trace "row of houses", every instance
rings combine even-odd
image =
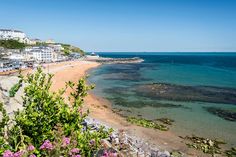
[[[25,33],[21,31],[12,29],[0,29],[0,40],[16,40],[22,43],[24,43],[30,45],[35,45],[36,43],[40,43],[43,42],[39,39],[29,39]],[[52,39],[48,39],[50,40],[45,41],[45,43],[54,44],[54,41]]]
[[[39,46],[35,46],[27,47],[23,50],[19,51],[21,50],[14,51],[16,50],[7,50],[3,53],[4,57],[3,58],[12,60],[29,61],[34,61],[40,63],[45,62],[43,63],[50,62],[54,62],[59,61],[64,59],[66,58],[62,56],[61,53],[63,51],[63,47],[62,46],[58,44],[58,45]]]
[[[23,69],[26,67],[34,67],[34,65],[38,65],[41,63],[57,62],[67,60],[68,58],[62,55],[61,56],[61,51],[57,50],[59,46],[57,45],[55,50],[53,47],[49,46],[36,46],[28,47],[23,50],[19,51],[13,51],[9,50],[7,55],[4,55],[4,57],[0,57],[0,72],[4,72],[9,71],[20,68]]]
[[[30,67],[28,66],[34,64],[43,63],[56,62],[66,60],[78,59],[81,56],[77,53],[72,53],[71,55],[67,56],[62,55],[64,50],[63,46],[60,44],[55,43],[54,41],[50,39],[43,42],[39,39],[29,39],[24,32],[18,30],[4,29],[0,29],[0,40],[16,40],[20,42],[24,43],[31,46],[29,46],[23,49],[6,49],[2,47],[0,47],[0,72],[5,71],[6,71],[18,68],[25,66]],[[35,46],[39,44],[35,44],[38,43],[43,43],[38,45],[47,45],[45,46]]]
[[[0,29],[0,40],[16,40],[23,43],[28,44],[33,44],[29,38],[28,38],[24,32],[18,30],[4,29]]]

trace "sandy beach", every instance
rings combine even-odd
[[[195,150],[187,148],[184,142],[182,142],[180,138],[171,131],[167,131],[165,132],[152,129],[149,129],[130,124],[130,123],[126,122],[125,118],[122,117],[112,112],[111,105],[109,101],[95,95],[90,91],[88,95],[85,99],[85,110],[90,109],[90,117],[94,118],[116,129],[123,129],[129,134],[135,137],[135,136],[145,140],[152,146],[157,147],[163,150],[173,151],[174,150],[184,152],[188,156],[207,156],[207,155]],[[79,79],[87,75],[87,71],[93,68],[97,68],[100,64],[95,62],[85,61],[73,61],[71,62],[62,63],[56,64],[50,64],[45,70],[50,72],[54,74],[52,88],[55,91],[65,86],[65,82],[70,81],[76,82]]]
[[[109,101],[95,95],[90,91],[88,95],[85,99],[85,110],[89,109],[90,111],[89,116],[102,122],[107,125],[116,129],[122,129],[130,135],[134,137],[140,138],[149,143],[150,147],[155,147],[161,150],[175,151],[179,151],[184,152],[185,156],[203,157],[207,155],[195,150],[187,148],[184,142],[181,142],[181,140],[177,135],[170,131],[162,131],[140,127],[129,123],[122,117],[112,112],[111,105]],[[52,86],[51,91],[57,91],[65,86],[65,82],[70,81],[76,82],[82,77],[87,75],[88,70],[99,67],[101,64],[96,62],[86,61],[71,61],[67,62],[55,63],[47,64],[43,65],[45,71],[54,74]],[[16,110],[16,107],[10,106],[7,112],[13,112],[10,110]],[[31,70],[23,73],[25,74],[28,72],[33,72]],[[69,94],[69,90],[68,92],[65,94]],[[19,107],[19,105],[14,105]]]

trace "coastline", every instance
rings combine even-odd
[[[159,148],[160,150],[175,151],[180,151],[189,156],[200,156],[198,157],[210,156],[194,149],[189,149],[176,134],[171,131],[160,131],[152,129],[140,127],[127,122],[126,119],[117,114],[112,112],[111,104],[109,101],[94,94],[93,91],[89,91],[88,95],[85,98],[85,104],[84,108],[86,111],[88,108],[90,112],[89,116],[104,123],[105,124],[115,129],[122,129],[130,135],[134,137],[138,137],[142,139],[150,144],[150,146]],[[52,88],[54,90],[60,89],[65,86],[64,82],[68,81],[72,81],[74,82],[83,77],[87,75],[91,69],[98,68],[102,65],[96,62],[90,61],[75,61],[79,63],[72,64],[68,67],[54,73]]]
[[[117,114],[112,112],[111,103],[107,100],[97,96],[91,91],[90,91],[85,99],[85,110],[89,109],[90,111],[89,116],[104,123],[105,124],[115,129],[123,129],[129,135],[142,139],[149,144],[150,147],[155,147],[161,150],[174,151],[179,151],[183,152],[187,156],[195,156],[193,157],[200,156],[198,157],[211,156],[198,151],[193,149],[189,149],[181,140],[178,136],[171,131],[162,131],[140,127],[132,124],[128,123],[125,118],[122,117]],[[88,61],[72,61],[68,62],[55,63],[44,65],[44,71],[54,74],[52,86],[51,90],[55,91],[64,87],[65,86],[65,82],[70,81],[75,82],[82,77],[86,76],[88,73],[88,71],[94,68],[98,68],[101,64],[96,62]],[[14,105],[11,105],[12,109],[16,109]],[[69,92],[67,90],[65,97]],[[33,72],[31,70],[27,72]]]

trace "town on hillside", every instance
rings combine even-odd
[[[43,63],[59,62],[81,58],[85,54],[82,50],[76,47],[66,44],[57,43],[51,39],[44,41],[37,39],[29,39],[25,33],[21,31],[17,30],[7,29],[0,29],[0,72],[4,72],[11,71],[17,69],[22,69],[31,67],[35,67]]]

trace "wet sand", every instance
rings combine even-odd
[[[135,137],[138,137],[145,140],[152,146],[154,146],[162,150],[166,150],[171,151],[175,150],[179,151],[184,152],[185,156],[192,156],[197,157],[211,156],[201,153],[200,151],[196,151],[192,149],[187,148],[185,144],[177,135],[170,131],[162,131],[140,127],[129,123],[122,117],[112,112],[111,105],[109,101],[95,95],[90,91],[88,95],[85,99],[85,110],[87,109],[91,110],[89,116],[98,120],[116,129],[123,129],[129,134]],[[83,61],[75,61],[71,62],[68,62],[56,64],[52,64],[48,66],[44,70],[54,74],[53,82],[52,86],[52,90],[55,91],[64,87],[65,86],[65,82],[70,81],[76,82],[79,79],[87,75],[87,71],[93,68],[97,68],[100,64],[95,62]],[[69,95],[69,92],[65,93]]]

